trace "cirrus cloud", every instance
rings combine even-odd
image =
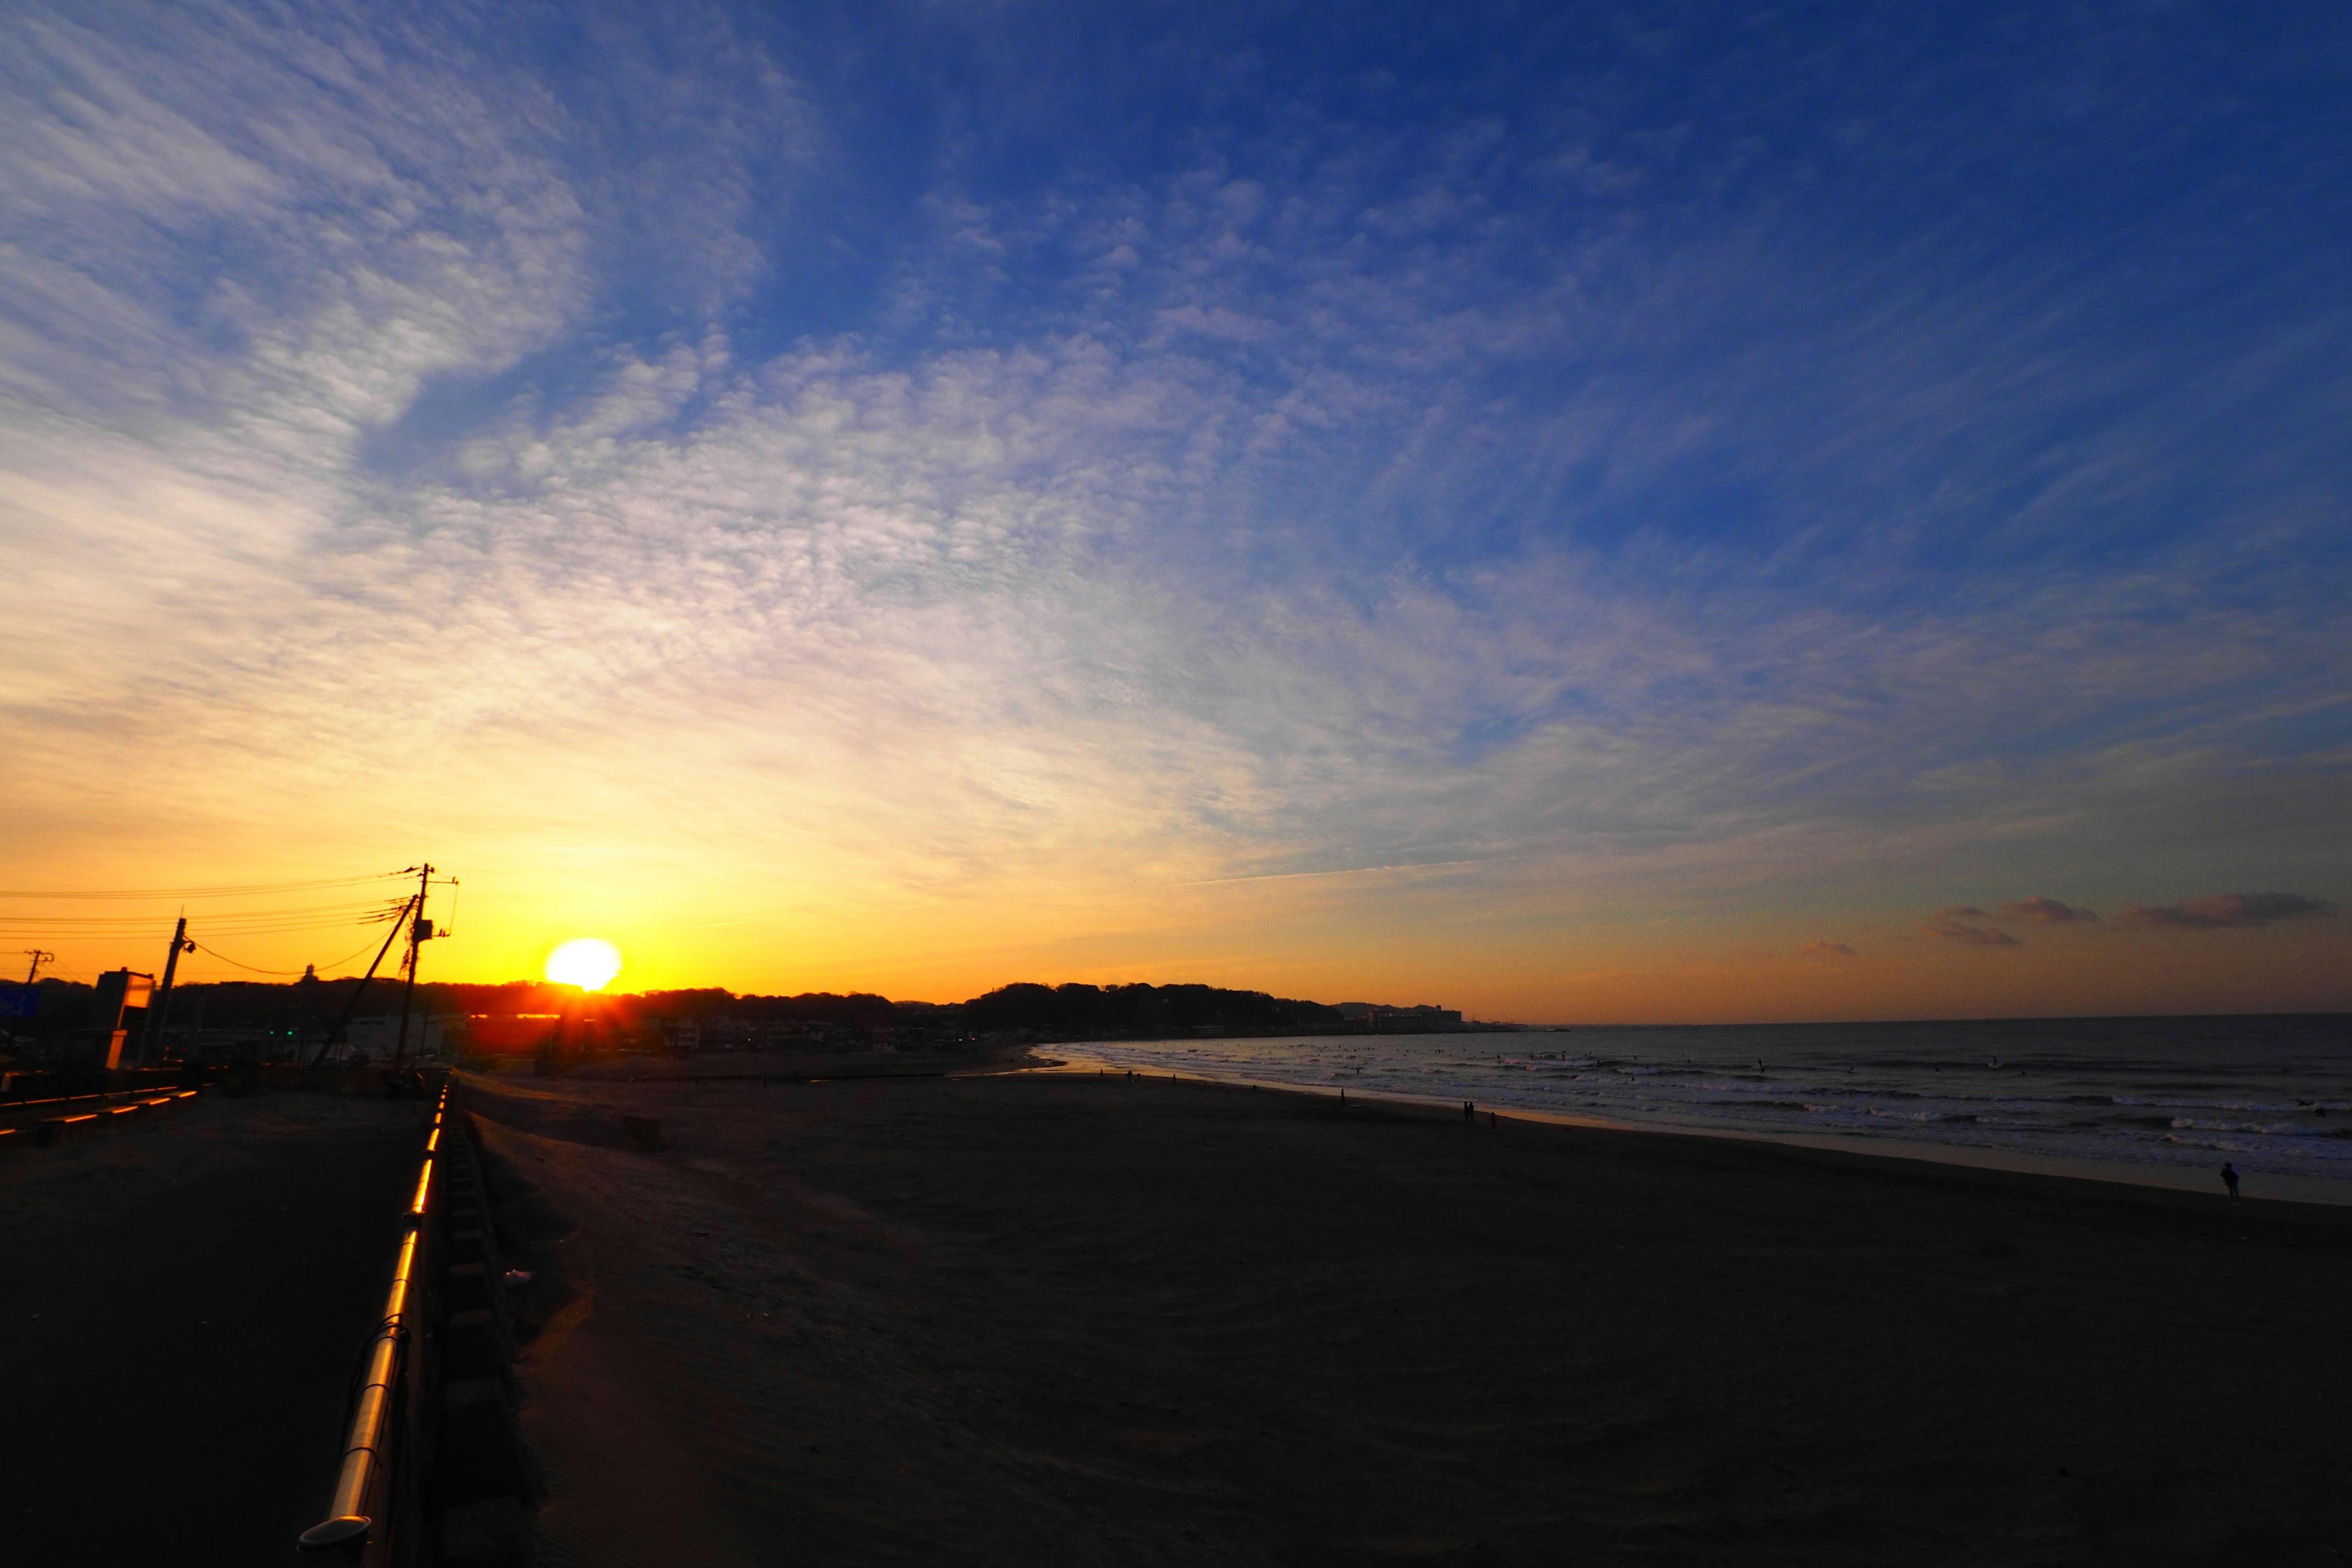
[[[2209,895],[2187,899],[2168,905],[2132,905],[2118,917],[2121,924],[2144,929],[2205,930],[2260,927],[2284,921],[2332,918],[2339,907],[2334,901],[2293,893],[2269,891]]]
[[[1999,917],[2005,920],[2043,924],[2053,924],[2099,921],[2101,918],[2095,910],[2038,895],[2002,903]]]
[[[1928,934],[1966,946],[1990,948],[2014,947],[2023,945],[2004,931],[1990,924],[1979,923],[1993,919],[1985,910],[1972,906],[1948,906],[1937,911],[1922,928]]]
[[[1608,8],[1561,7],[1558,33],[1495,9],[1458,58],[1519,63],[1456,79],[1410,22],[1168,29],[1146,7],[1102,37],[1108,73],[1057,68],[1096,27],[1087,6],[946,7],[837,48],[788,13],[693,0],[638,22],[594,5],[509,17],[470,5],[79,7],[31,0],[0,19],[0,566],[26,613],[0,618],[0,856],[70,886],[99,853],[217,855],[241,834],[373,860],[374,830],[563,885],[589,852],[636,867],[694,921],[733,910],[745,883],[898,900],[871,952],[909,952],[909,910],[987,945],[1008,893],[1072,942],[1131,920],[1174,952],[1226,940],[1200,888],[1326,910],[1336,945],[1402,919],[1459,936],[1465,973],[1496,963],[1478,924],[1507,906],[1528,931],[1783,909],[1801,880],[1822,924],[2076,866],[2086,885],[2210,885],[2196,855],[2251,823],[2268,863],[2335,885],[2352,563],[2339,530],[2352,328],[2325,244],[2333,166],[2272,155],[2306,130],[2252,68],[2206,128],[2255,151],[2137,186],[2128,268],[2103,226],[1988,226],[1984,215],[2106,211],[2210,64],[2187,53],[2142,58],[2134,89],[1956,7],[1889,32],[1921,68],[1886,73],[1835,24],[1787,12],[1734,47],[1700,25],[1622,54]],[[2042,897],[1937,911],[1927,933],[1980,949],[2093,912]],[[439,788],[376,781],[376,757],[317,743],[363,710],[376,752],[443,760]],[[2190,900],[2129,924],[2263,924],[2298,912]],[[1344,49],[1427,75],[1369,95]],[[2015,80],[2018,114],[1985,115],[1981,82]],[[166,796],[183,817],[168,834],[131,805]],[[2102,116],[2038,119],[2096,88]]]

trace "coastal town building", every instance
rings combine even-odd
[[[1461,1011],[1426,1005],[1400,1007],[1388,1005],[1345,1001],[1333,1006],[1355,1030],[1369,1033],[1412,1033],[1457,1031],[1465,1027]]]

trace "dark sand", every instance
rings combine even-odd
[[[541,1525],[556,1558],[583,1564],[811,1563],[2339,1563],[2352,1545],[2351,1213],[1736,1142],[1451,1118],[1212,1086],[1034,1077],[725,1087],[511,1082],[483,1128],[493,1151],[578,1226],[545,1257],[582,1286],[525,1355],[526,1426],[551,1480]],[[675,1146],[658,1154],[614,1146],[614,1110],[659,1117]]]
[[[340,1459],[350,1376],[381,1309],[425,1131],[418,1105],[288,1091],[236,1100],[207,1094],[135,1125],[51,1149],[13,1151],[0,1165],[0,1561],[12,1564],[293,1563],[295,1535],[324,1516]]]

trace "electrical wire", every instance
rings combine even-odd
[[[400,906],[364,906],[355,910],[322,911],[314,916],[296,913],[226,917],[202,921],[201,929],[213,935],[263,934],[289,931],[334,929],[348,926],[366,926],[390,922],[399,919]]]
[[[372,922],[393,917],[384,912],[387,906],[360,905],[343,908],[303,910],[258,910],[211,916],[194,915],[191,921],[215,930],[229,924],[280,923],[308,921],[331,924]],[[0,926],[17,927],[52,926],[67,929],[103,931],[152,929],[171,922],[172,915],[160,915],[131,920],[90,920],[62,916],[0,916]]]
[[[245,963],[226,956],[201,942],[194,942],[194,946],[210,956],[231,965],[252,973],[273,975],[300,975],[304,971],[267,969]],[[331,971],[364,954],[375,944],[372,939],[353,952],[322,966],[311,965],[309,970],[314,973],[320,967]]]
[[[394,900],[371,900],[278,909],[229,911],[197,918],[205,928],[218,934],[228,934],[228,926],[297,929],[301,923],[320,927],[349,923],[377,923],[396,918],[400,904]],[[169,916],[151,914],[102,916],[38,915],[0,915],[0,930],[37,927],[102,933],[152,928]]]
[[[373,898],[328,903],[222,911],[196,918],[226,919],[270,918],[280,916],[333,912],[395,907],[400,900],[394,899]],[[139,923],[164,918],[152,913],[122,914],[62,915],[49,918],[89,923]],[[0,918],[17,920],[46,917],[6,915]]]
[[[0,899],[52,899],[74,900],[184,899],[247,896],[258,894],[299,891],[362,885],[414,875],[415,867],[400,871],[373,873],[360,876],[292,882],[140,889],[89,890],[0,890]]]
[[[236,939],[365,927],[399,921],[414,900],[407,897],[197,914],[196,922],[205,937]],[[397,871],[289,882],[116,890],[0,890],[0,900],[140,900],[243,898],[268,894],[360,888],[415,875],[417,867]],[[66,941],[121,938],[155,931],[166,916],[158,913],[57,915],[0,914],[0,940],[50,932]],[[197,949],[231,966],[258,974],[294,975],[301,971],[268,969],[232,959],[198,941]],[[355,952],[325,966],[331,972],[366,953],[373,939]],[[434,878],[434,881],[456,888],[458,879]]]
[[[267,969],[244,963],[218,952],[203,943],[192,940],[192,946],[216,960],[251,973],[272,975],[300,974],[299,971],[286,971]]]

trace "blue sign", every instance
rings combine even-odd
[[[6,992],[0,992],[0,1016],[32,1017],[37,1016],[40,994],[33,987],[16,986]]]

